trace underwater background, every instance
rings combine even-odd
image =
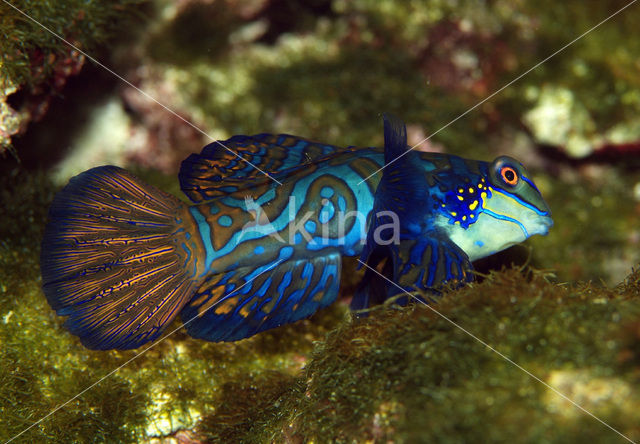
[[[640,4],[633,4],[588,33],[630,1],[312,0],[113,0],[1,0],[0,5],[0,413],[0,440],[16,442],[138,442],[161,443],[266,442],[604,442],[640,441],[640,29]],[[547,237],[538,237],[474,264],[481,272],[476,283],[445,295],[435,309],[514,362],[509,362],[426,307],[379,307],[366,319],[353,320],[346,306],[362,273],[355,260],[345,262],[340,301],[310,318],[239,342],[215,344],[191,339],[181,330],[136,358],[137,351],[90,351],[65,329],[40,290],[39,249],[49,203],[70,177],[96,165],[111,164],[126,167],[145,180],[183,199],[176,176],[181,160],[211,141],[198,128],[219,140],[241,133],[284,132],[336,145],[382,146],[382,111],[404,118],[411,146],[434,134],[419,147],[489,161],[501,154],[514,156],[526,165],[551,208],[555,224]],[[98,65],[14,9],[12,4],[104,65]],[[597,417],[590,416],[513,364],[517,364]],[[105,67],[162,103],[153,102]],[[33,425],[68,400],[61,409]]]

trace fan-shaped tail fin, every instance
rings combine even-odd
[[[174,197],[152,186],[146,184],[125,170],[110,165],[89,170],[71,179],[68,185],[57,194],[52,204],[42,244],[41,265],[44,291],[51,306],[62,316],[69,316],[65,324],[73,334],[78,335],[85,346],[94,349],[125,349],[134,348],[157,338],[191,298],[201,283],[202,266],[191,232],[197,232],[186,205]]]

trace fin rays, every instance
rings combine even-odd
[[[298,137],[285,134],[276,135],[270,134],[260,134],[253,136],[238,135],[220,143],[215,142],[205,146],[200,154],[192,154],[182,162],[179,177],[182,191],[194,202],[215,198],[253,185],[258,181],[266,181],[270,180],[256,167],[270,175],[277,175],[283,171],[301,167],[323,156],[338,152],[345,149],[331,145],[314,142]],[[225,147],[238,154],[230,153]]]
[[[186,272],[188,258],[178,244],[185,241],[183,222],[187,217],[186,207],[174,197],[143,183],[124,170],[114,167],[99,167],[76,176],[56,197],[52,205],[42,245],[41,264],[44,291],[51,306],[68,319],[65,324],[87,347],[96,349],[133,348],[156,338],[189,300],[198,285]]]

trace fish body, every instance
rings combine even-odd
[[[133,348],[155,339],[179,313],[190,335],[212,341],[233,341],[307,317],[335,300],[339,289],[341,256],[358,256],[373,269],[384,261],[383,278],[368,269],[352,303],[354,309],[366,308],[403,290],[434,290],[446,281],[470,281],[471,261],[495,252],[535,234],[545,234],[552,223],[548,208],[521,163],[503,156],[490,163],[443,154],[407,151],[405,125],[393,117],[385,116],[385,148],[336,147],[288,135],[235,136],[224,142],[212,144],[183,161],[179,177],[182,189],[192,202],[190,206],[115,167],[98,167],[77,176],[54,198],[42,246],[41,264],[44,291],[52,307],[67,318],[66,325],[90,349]]]

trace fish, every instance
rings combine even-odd
[[[93,168],[73,177],[52,201],[42,240],[40,262],[43,291],[50,306],[65,319],[64,326],[90,350],[134,349],[159,338],[178,316],[191,337],[209,341],[235,341],[306,318],[337,300],[343,256],[359,257],[367,267],[350,305],[356,313],[405,291],[435,295],[444,284],[463,285],[473,279],[472,262],[538,234],[545,235],[553,224],[550,209],[522,163],[503,155],[491,162],[471,160],[448,154],[416,151],[408,148],[405,123],[392,115],[384,114],[384,147],[334,146],[287,134],[238,135],[206,145],[199,154],[191,154],[181,164],[178,179],[190,204],[141,180],[125,169],[110,165]]]

